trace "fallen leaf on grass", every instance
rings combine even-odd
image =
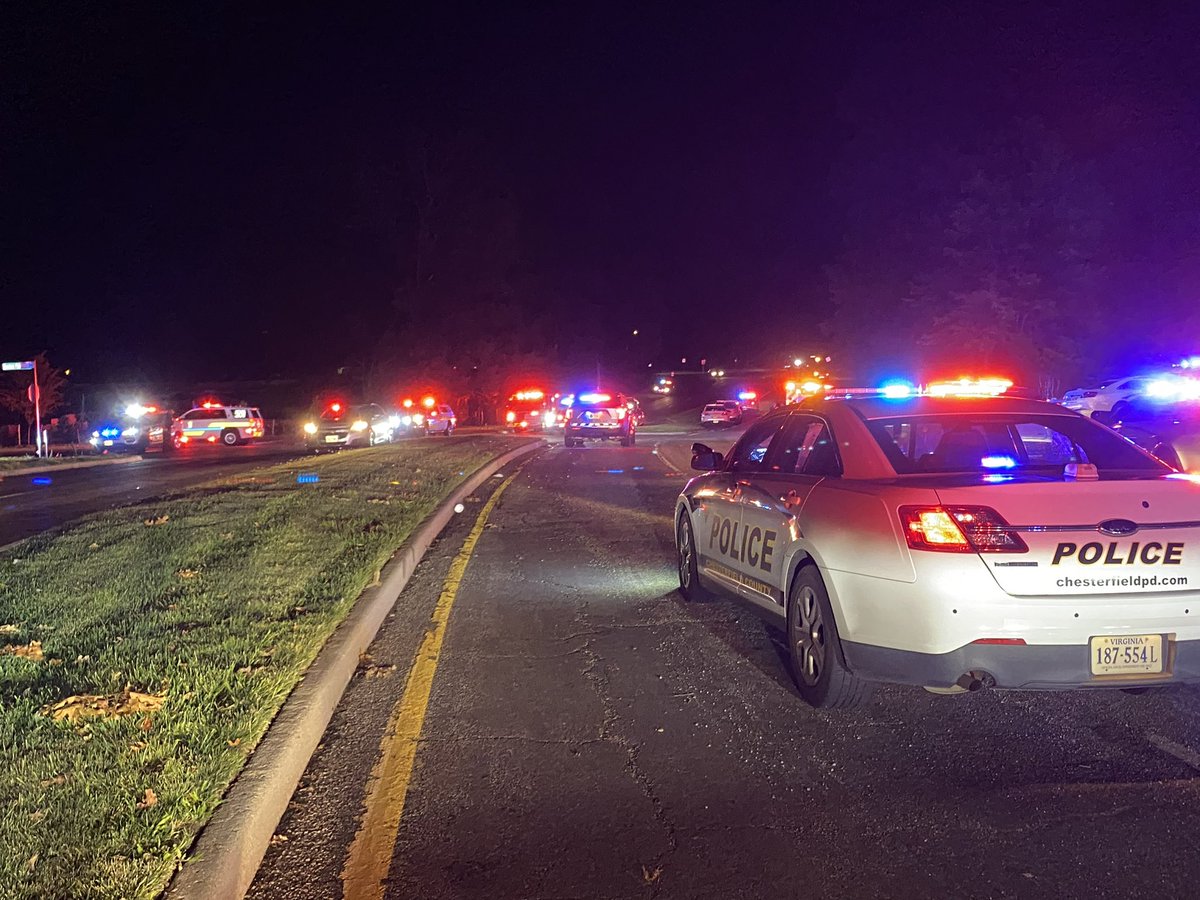
[[[43,780],[39,783],[41,787],[47,787],[53,785],[60,785],[65,783],[67,779],[66,774],[58,774],[49,779]]]
[[[34,812],[29,815],[29,820],[33,823],[37,823],[41,821],[46,815],[45,810],[39,810]]]
[[[139,726],[141,731],[148,732],[152,729],[153,722],[151,717],[148,715],[144,717]]]
[[[189,568],[185,568],[176,572],[177,576],[183,579],[192,579],[198,575],[197,571]]]
[[[227,746],[232,747],[230,748],[239,746],[241,742],[241,738],[234,738],[236,739],[227,740]]]
[[[136,804],[136,809],[141,810],[157,805],[158,799],[153,789],[147,788],[144,794],[144,798]]]
[[[91,550],[99,549],[100,547],[99,543],[95,542],[94,542],[89,545],[88,549],[93,549]]]
[[[58,722],[66,721],[72,724],[96,718],[114,718],[135,714],[146,714],[158,711],[166,699],[165,695],[155,695],[126,689],[116,695],[73,695],[57,703],[43,707],[40,712]]]
[[[26,874],[32,874],[39,858],[39,854],[35,853],[28,859],[26,866]]]
[[[165,514],[161,516],[148,518],[143,520],[143,524],[147,526],[157,526],[165,524],[169,521],[169,514]]]
[[[10,636],[18,634],[20,630],[19,626],[12,624],[0,625],[0,636]]]
[[[11,655],[36,661],[40,661],[44,659],[41,641],[32,641],[27,645],[12,645],[4,647],[1,652]]]

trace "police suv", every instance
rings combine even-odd
[[[694,444],[692,466],[708,473],[691,479],[678,498],[675,523],[681,592],[689,599],[715,592],[743,600],[767,612],[786,633],[792,674],[804,699],[818,707],[851,706],[863,698],[872,682],[908,683],[947,693],[990,687],[1029,689],[1120,688],[1200,680],[1200,484],[1089,418],[1049,403],[1002,396],[850,396],[846,399],[818,398],[773,412],[752,425],[726,456]]]

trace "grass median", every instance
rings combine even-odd
[[[76,455],[64,455],[41,458],[29,455],[15,456],[0,456],[0,475],[7,474],[18,474],[23,470],[33,468],[51,467],[61,465],[92,461],[101,462],[106,460],[93,454],[84,453]]]
[[[7,897],[154,897],[162,887],[308,664],[394,550],[455,486],[514,442],[493,436],[434,438],[258,469],[161,499],[91,517],[61,535],[38,537],[0,557],[0,895]]]

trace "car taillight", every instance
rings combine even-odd
[[[898,510],[908,545],[912,549],[948,552],[1027,552],[1028,548],[1023,540],[995,510],[987,507],[961,506],[938,506],[934,507],[904,506]]]
[[[516,420],[516,414],[512,411],[508,411],[506,414],[506,420],[509,424]]]
[[[617,417],[619,420],[625,418],[627,414],[627,409],[624,407],[620,407],[617,411]]]

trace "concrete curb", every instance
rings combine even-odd
[[[142,461],[144,457],[140,455],[132,455],[100,459],[86,460],[75,463],[69,463],[14,469],[0,470],[0,482],[14,477],[67,471],[95,467],[121,464]]]
[[[194,844],[189,855],[165,892],[166,900],[228,900],[244,897],[268,848],[271,839],[345,689],[372,640],[430,545],[454,515],[453,508],[509,463],[546,446],[540,441],[512,449],[483,466],[436,509],[383,568],[381,585],[367,589],[356,602],[351,613],[328,640],[287,700]]]

